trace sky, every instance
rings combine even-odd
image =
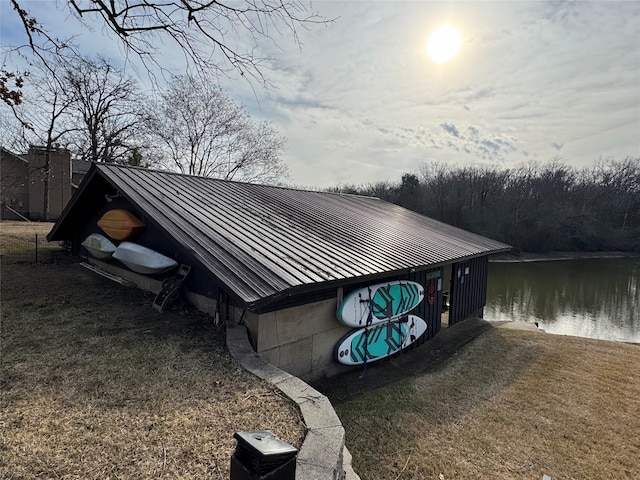
[[[513,167],[533,161],[545,162],[558,158],[575,167],[592,165],[600,158],[640,157],[640,2],[514,1],[435,2],[431,1],[315,1],[311,9],[334,21],[298,30],[301,47],[287,36],[274,36],[275,42],[260,42],[259,53],[269,58],[265,72],[273,88],[268,91],[237,78],[221,78],[221,83],[235,100],[244,104],[255,120],[268,120],[288,140],[284,159],[290,169],[293,185],[317,187],[399,180],[405,172],[419,172],[423,165],[436,161],[455,166]],[[99,52],[116,58],[122,54],[118,45],[99,30],[85,34],[66,13],[55,10],[55,2],[23,1],[37,15],[37,9],[49,9],[45,17],[69,32],[78,32],[81,46],[90,54]],[[445,23],[455,27],[463,39],[458,54],[449,62],[437,63],[426,53],[430,34]],[[8,0],[0,0],[0,32],[3,44],[10,43],[18,33]],[[168,45],[163,46],[163,63],[174,73],[184,73],[181,54]]]

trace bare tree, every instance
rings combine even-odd
[[[57,2],[58,8],[66,11],[89,31],[102,28],[118,40],[126,57],[134,53],[148,67],[162,64],[162,54],[167,45],[175,45],[183,54],[189,66],[204,74],[223,75],[232,71],[257,80],[264,85],[268,83],[263,73],[265,59],[256,53],[262,42],[275,42],[277,36],[289,36],[299,45],[297,29],[308,25],[328,23],[326,19],[313,12],[300,0],[243,0],[231,2],[200,0],[135,1],[131,0],[68,0]],[[11,4],[25,33],[25,44],[9,46],[11,50],[28,50],[45,62],[53,56],[64,56],[74,49],[73,39],[59,39],[51,35],[38,13],[26,10],[21,0],[11,0]],[[0,92],[4,102],[20,97],[20,87]],[[20,76],[15,72],[6,72],[14,78]]]
[[[37,171],[39,173],[32,178],[40,178],[43,183],[43,200],[42,211],[45,219],[49,218],[49,200],[51,172],[50,155],[55,146],[64,141],[64,137],[70,132],[71,127],[66,117],[70,104],[70,100],[60,83],[50,75],[47,69],[43,68],[41,64],[33,64],[33,69],[28,77],[28,82],[30,86],[29,95],[16,100],[13,105],[9,105],[13,112],[14,122],[11,130],[16,137],[21,139],[19,151],[26,151],[30,145],[44,146],[44,163],[35,165],[29,163],[28,174],[31,178]]]
[[[25,135],[23,123],[15,116],[14,112],[0,104],[0,145],[5,148],[13,152],[22,152],[28,150],[29,142]]]
[[[50,189],[51,167],[50,154],[56,143],[66,134],[70,131],[70,128],[60,124],[71,104],[71,100],[67,97],[58,83],[45,75],[38,86],[40,102],[38,104],[45,115],[34,117],[33,122],[42,122],[42,128],[38,131],[43,133],[39,136],[46,148],[45,153],[45,163],[43,167],[42,176],[44,183],[43,208],[43,214],[45,219],[49,219],[50,201]],[[35,128],[31,127],[35,133]]]
[[[166,154],[165,166],[170,169],[193,175],[230,179],[276,183],[288,179],[288,169],[279,157],[285,142],[267,122],[254,123],[248,113],[215,85],[192,76],[175,76],[161,93],[158,101],[151,105],[147,118],[147,127]]]
[[[623,231],[627,230],[634,212],[636,216],[640,214],[640,157],[627,157],[621,161],[613,159],[600,159],[593,168],[593,175],[596,180],[599,192],[597,195],[599,208],[615,228],[619,228]]]
[[[70,103],[69,112],[75,123],[74,150],[77,156],[88,161],[126,163],[133,150],[141,148],[138,127],[141,121],[141,107],[144,102],[144,96],[140,93],[138,84],[104,59],[93,60],[79,57],[74,63],[66,67],[62,76],[62,81]]]
[[[425,187],[426,195],[426,202],[436,206],[437,216],[437,220],[445,221],[446,217],[445,213],[449,205],[449,191],[451,179],[453,175],[453,168],[441,161],[434,160],[429,163],[423,163],[420,170],[422,183]]]
[[[50,75],[48,68],[39,63],[34,63],[25,83],[29,86],[28,95],[21,95],[19,102],[9,106],[13,112],[14,120],[10,119],[5,106],[1,105],[6,124],[11,124],[11,133],[20,137],[23,144],[22,150],[33,144],[51,146],[55,143],[60,143],[71,128],[66,120],[70,104],[70,98],[65,87],[55,78]],[[65,67],[61,64],[50,65],[59,72]]]

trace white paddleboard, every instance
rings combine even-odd
[[[373,362],[391,356],[415,342],[427,331],[427,325],[424,320],[414,315],[409,315],[400,319],[369,327],[356,330],[349,333],[337,343],[334,356],[337,361],[346,365],[359,365],[365,362]]]
[[[407,314],[421,303],[425,294],[423,286],[416,282],[403,280],[398,280],[374,285],[356,290],[348,294],[337,308],[337,318],[344,325],[357,328],[386,322]]]

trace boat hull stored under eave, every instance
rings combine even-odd
[[[116,249],[116,247],[109,239],[102,235],[97,233],[92,233],[80,244],[94,257],[103,260],[107,260],[111,258]]]
[[[179,264],[176,261],[149,248],[130,242],[122,242],[113,254],[113,258],[119,261],[135,272],[143,274],[157,274],[166,272],[174,268]]]
[[[126,240],[131,238],[141,232],[147,226],[142,222],[137,217],[127,210],[121,209],[114,209],[106,212],[97,222],[98,226],[110,237],[117,240]]]

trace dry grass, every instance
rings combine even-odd
[[[241,369],[229,356],[224,345],[224,332],[213,327],[208,318],[197,314],[159,313],[150,308],[153,297],[141,291],[110,282],[75,264],[59,265],[2,264],[2,307],[0,389],[0,479],[46,478],[83,479],[94,478],[200,478],[229,479],[229,457],[235,447],[234,431],[270,429],[280,438],[299,447],[305,436],[298,410],[271,387]]]
[[[544,473],[555,479],[640,479],[640,346],[519,331],[492,329],[468,346],[439,370],[371,393],[339,407],[338,412],[346,427],[348,445],[354,457],[355,468],[364,480],[377,479],[541,479]]]
[[[64,252],[60,242],[47,242],[46,236],[50,231],[54,224],[50,222],[31,222],[9,221],[0,221],[0,258],[3,264],[22,262],[46,261],[58,259]]]

